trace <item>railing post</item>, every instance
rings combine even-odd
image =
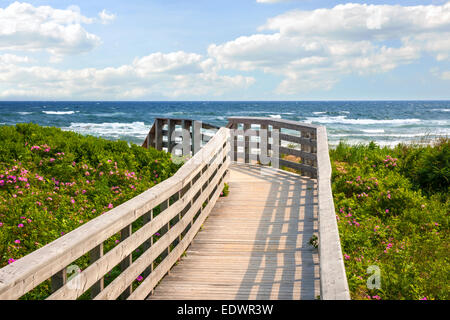
[[[161,211],[162,212],[169,207],[170,203],[169,204],[169,199],[167,199],[160,205]],[[170,221],[164,226],[163,226],[161,235],[162,235],[168,232],[170,228]],[[165,251],[163,255],[163,257],[166,257],[170,252],[170,244],[169,247]]]
[[[258,161],[263,165],[267,165],[270,163],[269,148],[269,142],[268,125],[266,124],[262,124],[260,125],[259,136],[259,148],[260,152],[258,156]]]
[[[130,254],[120,263],[120,268],[122,272],[132,264],[132,254]],[[131,224],[121,230],[121,241],[125,240],[127,238],[131,235],[132,231],[132,226]],[[132,284],[125,289],[121,296],[122,299],[126,299],[132,292]]]
[[[250,161],[250,150],[251,150],[249,146],[250,142],[249,129],[250,131],[251,126],[249,123],[245,123],[243,124],[244,134],[244,161],[245,163],[249,163]]]
[[[189,156],[190,154],[191,144],[190,125],[189,121],[185,120],[182,120],[182,156]]]
[[[279,148],[281,145],[281,137],[280,139],[281,128],[278,126],[272,126],[272,130],[271,135],[272,139],[271,150],[271,166],[274,168],[280,168],[279,164],[280,156]]]
[[[103,255],[104,250],[103,249],[103,242],[96,247],[90,251],[90,264],[94,263],[96,260],[100,259]],[[94,284],[91,288],[91,298],[93,298],[99,294],[104,288],[104,278],[102,277],[101,279]]]
[[[66,284],[67,280],[67,268],[65,268],[63,269],[51,277],[51,289],[52,293],[56,291],[64,285]]]
[[[238,156],[238,137],[237,135],[238,125],[235,121],[235,123],[233,123],[231,127],[232,133],[231,132],[233,146],[232,150],[233,154],[233,161],[237,162]]]
[[[194,156],[200,149],[201,147],[201,122],[199,121],[193,121],[192,126],[192,152]]]
[[[175,140],[174,142],[175,137],[173,137],[173,134],[175,130],[175,121],[172,119],[168,119],[168,129],[167,133],[168,141],[168,152],[171,153],[174,145],[175,145]]]
[[[144,225],[150,222],[153,218],[153,209],[147,213],[143,215],[143,225]],[[153,235],[151,235],[151,236],[148,240],[143,243],[143,250],[144,252],[150,248],[153,244]],[[148,268],[146,268],[143,274],[144,277],[147,277],[153,270],[154,263],[152,262]]]
[[[162,119],[155,119],[155,148],[158,150],[162,150],[163,139],[162,128],[163,126]]]

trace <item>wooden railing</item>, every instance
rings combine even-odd
[[[318,176],[317,180],[318,196],[319,230],[319,250],[321,300],[350,300],[350,295],[341,246],[331,186],[331,176],[332,170],[329,155],[327,134],[325,126],[319,126],[316,131],[317,143],[317,157]]]
[[[219,127],[199,121],[188,119],[162,118],[156,118],[142,146],[146,148],[146,147],[150,146],[159,150],[165,150],[174,154],[186,156],[193,155],[199,151],[212,137],[214,134],[219,128]],[[209,130],[210,134],[206,134],[205,130]]]
[[[92,299],[115,299],[119,297],[130,299],[144,299],[177,261],[189,245],[214,205],[223,188],[229,165],[229,128],[220,128],[204,147],[198,150],[173,176],[139,195],[13,263],[0,269],[0,299],[18,299],[46,280],[51,279],[52,294],[47,299],[76,299],[89,289]],[[67,268],[76,260],[86,254],[90,255],[90,265],[75,276],[67,280]],[[122,242],[105,253],[102,244],[120,231]],[[122,272],[106,286],[104,282],[105,275],[119,264]],[[140,275],[144,278],[133,292],[132,286]],[[134,262],[131,255],[138,250],[144,251]],[[143,220],[138,229],[134,230],[133,223]],[[161,142],[158,131],[156,131],[157,144]],[[158,240],[153,236],[157,232],[162,236]],[[159,215],[153,214],[159,210]],[[158,264],[154,263],[159,257]]]
[[[231,129],[231,147],[234,151],[234,161],[241,157],[246,164],[254,160],[261,164],[270,164],[275,167],[286,167],[300,171],[304,176],[317,177],[317,152],[316,131],[319,126],[301,123],[295,121],[256,117],[230,117],[227,127]],[[281,155],[292,155],[300,159],[300,162],[287,159]],[[258,137],[253,142],[251,137]],[[243,151],[239,152],[239,147],[242,147]]]
[[[326,127],[286,120],[255,117],[231,117],[227,126],[231,131],[231,144],[233,161],[237,161],[240,157],[246,164],[252,160],[278,168],[288,167],[297,170],[302,174],[317,179],[319,223],[318,237],[319,241],[319,252],[321,299],[325,300],[344,299],[350,299],[349,291],[342,254],[331,187],[331,165],[329,155]],[[287,160],[283,155],[293,155],[296,161]],[[259,137],[252,141],[251,137]],[[238,152],[240,146],[242,151]]]

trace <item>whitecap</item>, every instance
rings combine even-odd
[[[101,117],[111,117],[123,115],[126,115],[126,113],[122,112],[114,112],[110,113],[97,113],[93,114],[94,116]]]
[[[281,115],[277,114],[278,115],[269,115],[269,117],[279,119],[281,119]]]
[[[79,111],[41,111],[44,113],[50,115],[69,115]]]
[[[423,120],[417,119],[386,119],[382,120],[370,119],[347,119],[346,116],[335,116],[333,117],[307,117],[305,122],[310,123],[314,122],[323,123],[331,123],[354,124],[366,125],[377,124],[390,124],[395,125],[410,124],[419,123]]]
[[[441,108],[437,108],[435,109],[431,109],[431,111],[446,112],[450,112],[450,109],[445,108],[439,109]]]
[[[384,129],[362,129],[364,130],[360,130],[366,133],[383,133],[385,132]]]
[[[315,112],[311,112],[316,115],[324,114],[328,113],[325,111],[319,111]]]
[[[18,114],[23,115],[28,115],[33,113],[31,112],[17,112]]]
[[[143,122],[119,123],[115,122],[111,123],[78,123],[74,122],[68,127],[61,128],[64,130],[77,132],[83,134],[92,135],[102,137],[113,138],[117,139],[125,136],[134,137],[140,139],[145,139],[151,127],[150,125],[147,125]]]

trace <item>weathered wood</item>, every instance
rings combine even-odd
[[[250,148],[249,149],[250,129],[251,125],[249,123],[245,123],[244,126],[244,143],[245,141],[244,150],[244,161],[245,163],[249,163]]]
[[[193,155],[197,153],[200,150],[201,146],[201,131],[202,123],[199,121],[193,121],[192,126],[192,153]]]
[[[324,126],[317,129],[317,140],[318,188],[319,224],[319,253],[320,259],[321,299],[325,300],[346,299],[350,299],[349,291],[340,242],[335,210],[334,205],[331,188],[331,166],[329,156],[326,130]]]
[[[191,137],[190,132],[191,122],[184,120],[182,120],[182,155],[185,156],[190,156],[190,155],[191,149],[190,151],[191,145]]]
[[[192,187],[188,189],[184,196],[154,218],[151,218],[151,223],[146,223],[138,230],[115,247],[102,257],[102,259],[85,269],[82,273],[78,275],[79,279],[71,279],[76,282],[81,283],[81,288],[88,287],[97,280],[99,276],[102,276],[109,271],[125,257],[129,255],[142,243],[164,226],[184,208],[188,202],[195,203],[192,199],[196,193],[200,190],[203,184],[207,181],[219,164],[213,163],[200,177]],[[51,299],[75,299],[85,291],[81,290],[74,290],[73,287],[65,286],[48,298]],[[223,164],[224,169],[229,165],[229,161]],[[226,149],[221,152],[226,153]],[[149,240],[152,241],[152,236]]]
[[[295,136],[283,133],[280,133],[280,139],[283,141],[291,142],[305,145],[309,145],[312,146],[316,144],[316,142],[311,139],[307,139],[303,137]]]
[[[132,254],[130,254],[124,258],[121,262],[120,264],[120,268],[122,272],[126,270],[132,263]],[[126,239],[131,236],[132,232],[132,226],[131,224],[121,230],[121,240],[122,242]],[[132,293],[132,289],[133,289],[131,285],[129,285],[122,293],[121,298],[125,299]]]
[[[135,291],[129,298],[131,300],[139,300],[144,299],[148,296],[148,292],[156,286],[166,272],[166,270],[170,269],[181,255],[186,249],[198,231],[213,207],[223,187],[223,180],[219,185],[213,196],[211,200],[202,211],[200,215],[189,230],[183,239],[175,249],[171,253],[155,270]]]
[[[163,149],[162,148],[163,138],[163,131],[162,133],[163,124],[162,120],[158,119],[156,119],[154,124],[155,128],[155,148],[159,150]]]
[[[317,220],[315,197],[315,181],[296,174],[275,169],[273,176],[254,175],[249,172],[260,170],[258,166],[238,163],[230,166],[229,188],[234,188],[227,197],[219,199],[209,215],[209,217],[182,259],[172,270],[170,275],[164,277],[149,299],[213,299],[295,299],[314,299],[319,293],[319,272],[317,252],[307,243],[314,232],[314,224],[308,224],[309,219]],[[269,209],[260,204],[266,197],[276,195],[281,199],[284,189],[291,189],[292,193],[304,195],[296,198],[296,203],[285,206],[283,201],[278,201],[278,206]],[[225,201],[233,202],[236,197],[247,199],[245,208],[239,207],[233,212]],[[253,196],[252,190],[262,185],[267,186],[265,190],[260,189],[258,198]],[[309,214],[305,216],[304,211],[307,206]],[[305,192],[308,187],[312,188],[306,196]],[[150,288],[157,282],[151,280]]]
[[[294,130],[299,130],[301,129],[312,132],[315,132],[318,127],[321,127],[317,125],[303,123],[296,121],[281,119],[275,119],[260,117],[228,117],[229,122],[234,123],[240,123],[259,124],[263,124],[275,126],[282,128]]]
[[[66,284],[67,280],[67,269],[65,268],[63,269],[51,277],[51,288],[52,292],[54,292],[58,290],[61,287]]]
[[[125,285],[132,282],[147,266],[147,262],[156,259],[163,251],[167,249],[168,245],[174,241],[178,236],[187,226],[191,221],[195,214],[202,205],[208,194],[204,191],[194,204],[180,221],[157,241],[150,249],[145,252],[128,268],[123,272],[100,293],[95,299],[115,299],[124,288]],[[172,251],[153,271],[149,276],[153,278],[160,276],[162,277],[169,269],[171,267],[164,269],[162,276],[158,273],[156,273],[156,269],[161,270],[160,266],[163,264],[174,251]],[[217,174],[212,183],[217,183],[220,178]],[[138,289],[143,285],[147,278],[141,283]],[[147,294],[154,288],[148,288]],[[182,242],[180,242],[176,248],[178,248]],[[187,238],[186,234],[182,241]],[[221,170],[225,169],[224,165]]]
[[[283,147],[280,146],[279,149],[280,154],[282,154],[293,155],[297,157],[301,157],[302,159],[315,160],[317,159],[317,155],[309,152],[300,150]]]
[[[168,119],[168,131],[167,135],[168,139],[168,152],[172,152],[175,145],[175,137],[180,135],[181,132],[179,132],[175,133],[175,121],[171,119]]]
[[[94,263],[94,262],[100,260],[103,255],[104,251],[103,247],[103,243],[102,243],[90,251],[90,264]],[[91,286],[91,298],[93,298],[104,289],[104,279],[103,277]]]

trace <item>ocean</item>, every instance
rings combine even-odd
[[[270,101],[220,102],[216,101],[166,102],[82,102],[50,101],[12,102],[0,101],[0,125],[13,125],[17,123],[31,122],[46,126],[53,126],[87,135],[92,135],[114,140],[119,139],[138,144],[143,142],[155,117],[188,118],[222,126],[227,124],[227,116],[247,116],[270,117],[277,119],[286,119],[326,126],[330,145],[335,147],[341,140],[351,144],[366,143],[374,141],[380,145],[393,145],[403,142],[425,143],[436,137],[450,137],[450,101],[302,101],[274,102]]]

